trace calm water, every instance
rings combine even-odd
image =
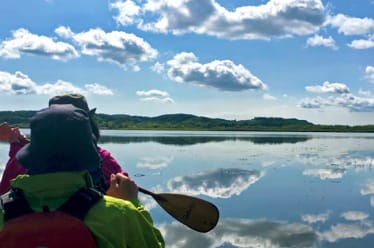
[[[209,200],[218,206],[221,217],[217,227],[209,233],[203,234],[195,232],[175,221],[156,204],[150,197],[141,195],[141,199],[146,207],[150,210],[156,225],[162,230],[168,247],[192,247],[196,248],[219,247],[374,247],[374,134],[296,133],[217,132],[167,132],[137,131],[104,131],[100,146],[108,149],[136,181],[142,187],[161,192],[175,192],[193,195]],[[2,170],[7,159],[8,145],[0,142],[0,164]]]

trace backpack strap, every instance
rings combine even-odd
[[[29,205],[26,199],[25,198],[22,190],[17,188],[12,188],[9,194],[10,201],[9,199],[5,202],[2,201],[4,223],[14,218],[15,218],[34,212],[32,208]]]
[[[92,188],[82,187],[77,191],[62,205],[56,211],[61,211],[73,216],[83,221],[90,208],[101,199],[103,195],[98,191]],[[34,212],[25,198],[22,190],[14,188],[11,191],[11,196],[12,200],[7,202],[3,203],[4,223],[12,219]],[[43,206],[43,211],[49,211],[48,208]]]
[[[82,187],[77,191],[61,206],[60,206],[58,210],[69,214],[83,221],[90,208],[103,197],[103,194],[93,188]]]

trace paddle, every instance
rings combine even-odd
[[[180,222],[194,230],[205,233],[213,229],[216,225],[218,221],[219,217],[219,211],[217,207],[213,204],[209,202],[199,198],[194,197],[181,194],[169,193],[155,193],[140,187],[138,187],[138,190],[143,193],[152,196],[155,201],[167,212],[173,217]],[[10,126],[6,123],[2,123],[0,126],[0,140],[8,140],[10,135],[12,134]]]
[[[13,133],[12,129],[7,122],[4,122],[0,124],[0,141],[7,141],[12,137]],[[24,143],[25,144],[30,142],[30,141],[26,136],[20,137],[22,136],[18,137],[22,143]]]
[[[138,190],[143,193],[152,196],[162,208],[178,221],[196,231],[205,233],[213,229],[216,225],[218,221],[219,217],[219,211],[217,207],[213,204],[209,202],[202,199],[186,195],[181,194],[169,193],[154,193],[138,186]]]
[[[11,127],[5,122],[1,124],[0,125],[0,141],[8,141],[9,138],[12,133],[11,131]]]

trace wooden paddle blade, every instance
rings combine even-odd
[[[12,133],[11,131],[11,127],[5,122],[1,124],[0,125],[0,141],[8,141],[8,140]]]
[[[154,198],[163,209],[176,219],[187,226],[196,231],[205,233],[213,229],[216,225],[219,219],[219,211],[217,207],[213,204],[205,200],[185,195],[169,193],[158,193]]]

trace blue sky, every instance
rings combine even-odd
[[[305,119],[317,124],[374,124],[374,0],[333,0],[329,1],[309,0],[236,0],[147,0],[109,1],[87,0],[2,0],[0,11],[0,110],[37,110],[46,106],[49,98],[57,94],[73,92],[83,93],[87,98],[91,108],[96,107],[99,113],[151,116],[175,113],[185,113],[209,117],[241,120],[264,116]]]

